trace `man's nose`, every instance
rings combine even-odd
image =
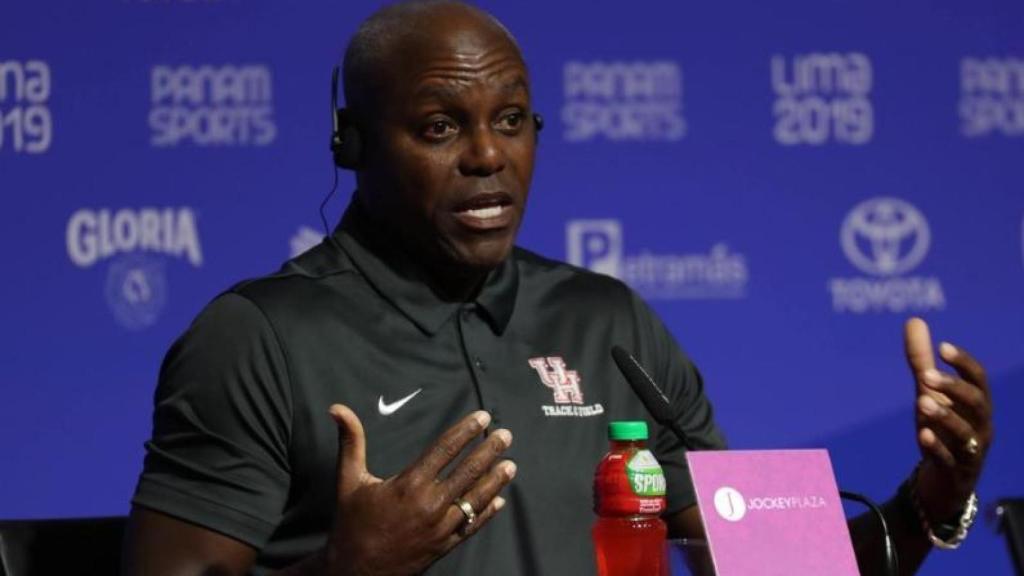
[[[460,159],[459,169],[462,174],[476,176],[487,176],[503,170],[505,166],[505,153],[502,147],[501,135],[495,133],[490,126],[475,128],[469,136],[469,141]]]

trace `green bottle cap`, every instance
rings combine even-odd
[[[614,421],[609,424],[608,433],[609,439],[615,441],[625,441],[646,440],[648,437],[648,427],[646,421]]]

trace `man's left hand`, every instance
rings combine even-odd
[[[917,476],[917,489],[924,513],[932,525],[954,521],[962,511],[979,478],[993,435],[991,397],[984,368],[965,350],[945,342],[939,345],[940,358],[954,370],[955,374],[940,371],[936,368],[929,328],[923,320],[913,317],[905,325],[905,349],[908,362],[916,382],[916,419],[917,441],[924,460]]]

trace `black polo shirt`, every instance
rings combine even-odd
[[[607,449],[606,424],[615,419],[647,419],[652,427],[651,445],[666,471],[669,514],[695,503],[680,443],[653,423],[608,354],[616,343],[629,349],[664,387],[683,426],[700,447],[723,447],[699,374],[655,315],[621,282],[517,249],[488,279],[474,303],[442,302],[420,278],[417,266],[386,241],[353,203],[337,230],[319,246],[289,262],[277,274],[242,283],[212,301],[170,350],[162,367],[155,402],[152,437],[133,503],[215,530],[260,549],[257,575],[295,562],[323,545],[331,523],[335,496],[337,429],[327,410],[332,403],[345,403],[357,413],[366,429],[368,468],[382,478],[402,470],[444,431],[470,412],[482,408],[493,414],[492,428],[507,427],[515,438],[506,456],[518,462],[518,473],[504,493],[509,503],[486,527],[431,568],[436,574],[586,574],[595,572],[591,539],[593,470]]]

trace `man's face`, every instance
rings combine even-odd
[[[527,72],[516,47],[501,33],[472,19],[467,21],[446,20],[423,34],[423,38],[407,42],[395,53],[379,110],[360,181],[371,211],[397,233],[408,251],[441,269],[484,270],[496,267],[509,255],[523,215],[533,168],[536,134],[532,119]]]

